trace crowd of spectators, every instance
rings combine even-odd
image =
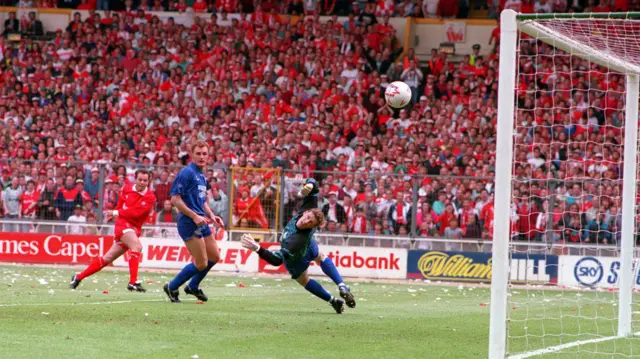
[[[78,16],[50,42],[25,39],[15,46],[0,36],[0,160],[3,216],[9,219],[31,218],[95,222],[100,217],[96,210],[113,208],[117,201],[118,188],[129,180],[137,167],[153,167],[157,207],[148,222],[169,224],[177,216],[167,199],[174,175],[188,160],[188,144],[196,138],[211,143],[212,162],[206,173],[210,181],[210,206],[232,226],[273,228],[278,207],[283,206],[286,220],[296,208],[297,185],[310,175],[321,181],[320,206],[328,219],[324,232],[410,235],[451,238],[491,238],[493,222],[492,186],[495,164],[499,31],[492,36],[490,56],[480,56],[478,47],[457,64],[435,48],[426,62],[420,63],[411,48],[404,54],[388,17],[374,15],[372,24],[351,16],[345,22],[310,16],[293,24],[288,17],[261,10],[230,20],[221,15],[197,20],[188,27],[137,11],[94,14],[84,21]],[[512,217],[514,237],[525,240],[554,240],[614,243],[619,226],[620,187],[610,180],[620,178],[624,77],[527,39],[520,45],[514,202]],[[407,108],[396,112],[384,104],[383,93],[388,84],[399,79],[413,86],[414,102]],[[270,170],[229,171],[233,167],[285,170],[284,183]]]
[[[264,0],[260,1],[250,0],[0,0],[1,5],[28,8],[38,7],[43,8],[65,8],[83,10],[142,11],[165,11],[207,13],[250,13],[259,12],[306,16],[323,15],[353,16],[362,22],[370,24],[377,17],[387,16],[398,17],[437,18],[467,18],[472,9],[486,9],[488,18],[496,18],[502,9],[511,9],[524,13],[600,12],[621,11],[631,11],[640,9],[640,2],[636,0],[463,0]]]

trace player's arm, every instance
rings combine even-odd
[[[196,221],[197,217],[202,217],[198,215],[186,205],[182,199],[181,195],[174,195],[172,196],[171,197],[171,201],[172,205],[178,209],[178,211],[195,221]]]
[[[117,203],[115,208],[121,208],[123,205],[125,201],[124,190],[126,186],[125,184],[120,190],[118,194],[118,198]]]
[[[302,205],[298,212],[300,214],[309,209],[317,208],[318,200],[319,186],[317,182],[312,177],[306,180],[305,184],[300,192],[300,194],[304,196]]]
[[[105,218],[106,221],[110,221],[113,218],[119,216],[117,208],[122,208],[124,203],[124,198],[125,198],[124,194],[124,190],[126,187],[126,185],[122,187],[118,193],[118,198],[116,206],[115,205],[116,210],[108,210],[104,212],[106,217]]]
[[[152,200],[143,200],[140,204],[133,207],[128,207],[125,209],[113,210],[113,217],[132,218],[143,218],[148,216],[152,210],[155,204],[155,198]]]
[[[274,266],[280,266],[283,262],[283,255],[279,252],[272,252],[261,247],[250,235],[244,234],[241,238],[241,242],[243,247],[256,252],[259,256],[261,258],[270,264]]]

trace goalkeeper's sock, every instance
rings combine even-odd
[[[140,257],[141,253],[139,252],[134,251],[130,251],[129,254],[129,262],[128,260],[129,268],[130,279],[129,284],[134,284],[137,282],[138,278],[138,274]]]
[[[169,284],[168,288],[172,291],[175,291],[187,281],[193,277],[199,272],[197,268],[193,263],[187,264]]]
[[[324,273],[333,280],[334,283],[339,286],[344,285],[344,284],[343,280],[331,258],[327,257],[321,262],[321,268]]]
[[[199,289],[199,286],[201,282],[206,276],[211,269],[216,263],[217,262],[209,261],[207,267],[193,276],[189,284],[190,289],[195,290]]]
[[[106,266],[106,264],[103,258],[104,257],[98,257],[93,259],[89,265],[83,272],[79,273],[76,277],[78,280],[82,280],[91,275],[94,274],[99,271]]]
[[[316,281],[312,279],[310,279],[308,283],[305,285],[305,289],[321,299],[328,302],[332,299],[332,295],[325,289],[323,288],[321,284]]]

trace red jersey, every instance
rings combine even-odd
[[[245,214],[249,212],[249,210],[251,198],[244,199],[240,198],[236,198],[235,209],[238,215],[244,214],[243,218],[248,218],[247,214]]]
[[[21,201],[22,205],[22,215],[26,217],[30,217],[34,215],[36,210],[36,206],[30,209],[29,208],[32,204],[37,202],[39,198],[40,192],[36,190],[30,192],[23,192]]]
[[[490,202],[483,207],[481,211],[480,218],[484,223],[485,230],[491,234],[493,233],[494,219],[494,206],[493,202]]]
[[[118,203],[116,208],[118,212],[118,219],[123,220],[136,227],[139,231],[151,212],[155,205],[156,198],[153,192],[148,187],[142,192],[135,191],[135,184],[126,184],[119,193]]]

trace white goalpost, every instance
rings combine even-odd
[[[542,357],[593,358],[640,358],[640,328],[633,319],[639,308],[634,311],[634,288],[638,287],[636,254],[638,119],[640,60],[640,13],[604,13],[523,15],[507,9],[501,13],[501,21],[494,224],[489,342],[489,359]],[[524,278],[516,273],[538,273],[538,278]],[[540,273],[548,274],[549,281],[540,282]]]

